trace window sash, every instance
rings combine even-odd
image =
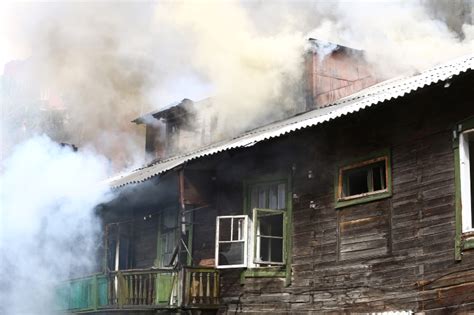
[[[462,226],[462,233],[470,232],[474,231],[472,224],[471,183],[470,161],[469,146],[469,140],[468,138],[470,133],[474,133],[474,130],[470,129],[460,134],[459,156],[460,170],[461,192],[461,202],[462,212],[461,216]]]
[[[216,232],[215,255],[215,262],[216,268],[223,269],[228,268],[232,268],[247,267],[248,237],[248,215],[236,215],[232,216],[216,216]],[[242,264],[224,265],[219,265],[219,254],[220,244],[232,244],[235,243],[243,243],[243,255],[244,255]],[[231,229],[230,234],[231,240],[221,241],[219,237],[221,228],[220,224],[222,219],[231,219]],[[233,223],[237,219],[243,219],[242,238],[237,240],[233,240],[233,230],[235,227]]]
[[[285,265],[287,253],[286,254],[287,224],[287,214],[285,210],[254,208],[253,211],[253,225],[254,247],[254,259],[253,263],[257,264],[280,265]],[[282,230],[282,236],[263,235],[258,233],[259,223],[259,213],[266,213],[269,215],[283,215]],[[264,261],[259,259],[260,255],[260,249],[261,239],[282,239],[282,262],[274,261]]]

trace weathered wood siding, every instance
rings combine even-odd
[[[419,91],[408,97],[368,109],[320,126],[267,142],[248,149],[226,153],[217,169],[214,207],[218,215],[242,213],[243,203],[242,180],[260,175],[292,172],[293,190],[293,223],[292,282],[287,287],[283,278],[247,278],[241,281],[240,270],[223,270],[221,293],[223,302],[221,312],[275,313],[370,312],[390,310],[424,311],[428,314],[443,314],[474,309],[474,251],[465,251],[461,262],[455,262],[454,255],[455,219],[454,198],[454,159],[452,147],[452,128],[456,122],[473,115],[474,109],[469,89],[473,84],[472,74],[454,81],[448,89],[440,85]],[[385,199],[335,210],[334,187],[336,170],[349,159],[356,159],[385,148],[391,149],[393,196]],[[200,230],[212,233],[212,228],[202,225],[195,225],[194,248],[200,248]],[[206,247],[209,258],[213,258],[211,251]],[[309,169],[316,176],[308,178]],[[210,239],[207,233],[206,245]]]

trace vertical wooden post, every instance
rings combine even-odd
[[[98,301],[99,295],[98,297],[99,292],[98,287],[98,283],[97,274],[95,274],[92,279],[92,286],[91,290],[92,302],[92,308],[93,310],[97,310],[98,306]]]
[[[125,303],[126,297],[125,287],[126,287],[125,281],[121,271],[118,271],[117,274],[116,278],[117,284],[117,292],[118,308],[122,308]]]
[[[185,183],[184,172],[184,168],[179,169],[179,197],[180,211],[179,215],[180,223],[180,237],[178,255],[178,261],[180,265],[187,263],[185,262],[180,262],[182,249],[183,244],[185,244],[187,240],[186,233],[186,225],[185,202],[185,194],[184,190]]]

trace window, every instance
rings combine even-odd
[[[158,253],[157,260],[154,262],[160,267],[168,267],[172,265],[173,261],[172,262],[173,255],[178,244],[179,237],[178,222],[178,210],[173,208],[165,209],[159,213],[159,224]]]
[[[253,263],[257,266],[283,265],[285,263],[286,219],[286,183],[282,182],[275,182],[271,183],[257,183],[250,186],[250,205],[252,213],[254,232],[254,243]]]
[[[245,215],[227,216],[217,217],[216,230],[216,268],[229,268],[248,267],[242,273],[242,279],[249,277],[272,277],[285,278],[288,285],[291,280],[291,256],[287,253],[291,251],[291,242],[289,238],[291,234],[291,201],[289,189],[290,183],[288,178],[274,179],[266,181],[249,181],[244,183],[244,197]]]
[[[247,238],[248,220],[246,215],[238,215],[236,216],[218,216],[216,224],[216,266],[219,268],[224,268],[247,267]]]
[[[124,222],[122,223],[113,223],[106,225],[106,251],[107,267],[109,271],[114,271],[130,269],[132,266],[132,253],[131,249],[132,227],[131,222]]]
[[[455,167],[455,216],[456,220],[455,243],[455,260],[461,260],[463,250],[474,249],[474,185],[472,180],[474,173],[474,118],[470,118],[457,125],[453,131]]]
[[[336,208],[347,206],[359,203],[366,202],[387,197],[391,195],[391,185],[390,162],[389,154],[388,153],[377,154],[373,157],[363,161],[350,164],[339,169],[337,180],[336,193]]]
[[[284,264],[284,236],[285,224],[284,211],[264,209],[259,209],[255,208],[253,215],[253,220],[255,224],[255,256],[254,263],[262,265],[280,265]]]
[[[470,232],[474,232],[474,225],[473,204],[474,198],[472,198],[474,185],[471,184],[471,179],[474,173],[474,161],[470,158],[474,156],[474,130],[472,129],[460,133],[459,144],[460,177],[460,182],[462,213],[462,233]]]

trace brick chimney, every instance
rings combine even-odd
[[[311,38],[309,40],[309,48],[306,57],[306,74],[307,78],[306,95],[306,110],[325,107],[338,100],[377,83],[377,80],[370,67],[363,57],[363,51]]]

